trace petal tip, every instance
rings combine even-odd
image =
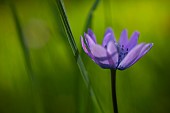
[[[84,31],[84,38],[86,34]]]
[[[125,33],[126,35],[128,34],[128,30],[126,28],[122,30],[122,33]],[[127,37],[128,37],[129,36],[127,36]]]
[[[152,48],[154,45],[154,43],[149,43],[149,48]]]
[[[113,33],[113,29],[111,27],[107,27],[105,33],[105,35],[110,32],[111,33]]]
[[[125,28],[121,31],[126,31],[127,32],[128,31],[127,28]]]
[[[85,39],[81,36],[80,35],[81,42],[85,42],[84,41],[83,39]]]
[[[139,39],[140,32],[136,30],[134,33],[138,36]]]
[[[88,30],[88,33],[93,31],[91,30],[93,29],[88,28],[87,32]]]
[[[89,35],[88,34],[84,32],[84,38],[87,38]]]
[[[111,29],[112,31],[112,28],[110,27],[105,28],[107,29]]]

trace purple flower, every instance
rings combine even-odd
[[[123,70],[133,65],[134,64],[141,58],[152,48],[153,44],[154,43],[142,43],[138,44],[137,41],[138,43],[139,32],[135,31],[132,35],[130,39],[128,41],[128,36],[127,31],[126,29],[122,31],[120,38],[121,39],[117,42],[115,38],[114,34],[111,28],[108,28],[105,33],[102,45],[97,44],[96,37],[92,30],[90,29],[89,28],[87,33],[84,33],[84,40],[82,36],[81,35],[81,39],[82,47],[86,54],[97,64],[101,67],[107,69],[116,69]]]

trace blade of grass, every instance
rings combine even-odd
[[[92,28],[92,22],[93,14],[99,4],[100,0],[95,0],[95,1],[92,6],[88,14],[86,22],[84,29],[84,31],[83,32],[87,30],[88,28]]]
[[[26,44],[24,37],[24,36],[20,23],[17,15],[16,10],[13,3],[11,2],[10,1],[10,6],[14,20],[14,21],[16,25],[16,31],[17,29],[19,39],[23,53],[25,60],[26,65],[27,67],[27,71],[30,79],[33,83],[33,73],[31,64],[30,59],[29,49]]]
[[[32,67],[31,62],[29,50],[25,41],[24,33],[21,26],[16,10],[12,1],[11,3],[10,1],[9,5],[11,9],[12,15],[14,19],[14,21],[16,25],[16,31],[17,29],[19,39],[23,53],[24,57],[27,70],[27,72],[29,76],[31,83],[31,91],[34,103],[33,101],[34,105],[35,103],[35,109],[33,105],[33,108],[35,111],[33,112],[39,113],[43,113],[43,109],[40,108],[43,108],[41,104],[40,98],[39,97],[38,88],[36,82],[37,84],[37,80],[35,83],[35,78]]]
[[[72,33],[68,22],[67,17],[65,13],[65,11],[63,7],[62,2],[59,0],[57,0],[57,4],[61,18],[63,21],[62,20],[64,28],[64,29],[66,33],[68,40],[72,49],[72,51],[76,61],[79,61],[77,60],[82,58],[80,57],[79,56],[79,52],[77,47]],[[80,71],[81,71],[83,75],[83,79],[85,80],[85,84],[88,85],[89,83],[89,78],[88,78],[86,70],[83,63],[77,62],[78,64],[80,63],[82,67],[81,67]],[[82,61],[81,59],[80,61]]]
[[[104,113],[104,111],[100,103],[95,94],[93,89],[90,84],[90,80],[89,79],[88,74],[85,67],[80,55],[74,39],[69,23],[67,18],[63,3],[61,0],[56,0],[57,6],[57,8],[60,14],[60,17],[62,21],[64,28],[65,31],[69,42],[72,49],[73,54],[77,63],[82,76],[84,81],[86,85],[89,90],[89,93],[92,98],[94,102],[101,111],[103,113]]]

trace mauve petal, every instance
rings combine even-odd
[[[131,63],[127,66],[127,68],[133,65],[134,64],[140,59],[148,52],[149,52],[149,50],[153,47],[153,43],[148,43],[147,45],[146,43],[144,47],[143,45],[143,47],[140,52],[140,53],[136,59]]]
[[[107,57],[107,53],[105,48],[100,45],[96,44],[95,43],[92,47],[91,45],[91,52],[93,56],[99,58],[103,57]]]
[[[120,38],[119,43],[120,46],[124,45],[124,47],[127,45],[128,41],[128,34],[126,29],[124,29],[121,34]]]
[[[140,53],[141,49],[146,45],[143,43],[136,45],[125,57],[120,63],[118,67],[118,69],[122,70],[127,68],[127,66],[131,63],[137,58]]]
[[[95,34],[93,32],[91,29],[88,29],[88,34],[95,43],[97,43]]]
[[[118,53],[117,48],[113,41],[111,41],[108,43],[107,50],[108,56],[108,60],[110,64],[113,68],[116,68],[118,63]]]
[[[99,58],[95,57],[95,62],[101,67],[105,69],[117,69],[113,67],[110,63],[107,57],[103,57]]]
[[[132,35],[126,46],[126,49],[127,47],[129,51],[134,47],[136,46],[138,42],[139,32],[135,31]]]
[[[113,40],[115,43],[116,41],[114,34],[114,33],[111,28],[107,28],[106,32],[105,33],[102,45],[104,48],[108,43],[109,41]],[[109,34],[111,35],[108,35]]]
[[[116,69],[112,67],[111,66],[108,62],[103,62],[105,63],[101,62],[96,63],[102,68],[107,69]]]
[[[149,53],[149,50],[153,47],[153,43],[150,43],[146,44],[144,48],[142,48],[139,58],[140,58],[146,54],[148,51]]]
[[[95,43],[88,34],[84,33],[84,36],[86,41],[89,48],[90,50],[91,48],[91,46],[95,45]]]
[[[111,68],[107,57],[107,53],[105,48],[100,45],[94,43],[94,42],[90,37],[89,35],[85,33],[84,35],[87,42],[87,45],[90,47],[88,47],[90,52],[87,53],[92,60],[101,67],[104,68]],[[81,39],[83,43],[82,44],[83,47],[86,47],[84,42],[82,38]],[[89,51],[86,49],[88,48],[83,49],[85,50],[85,52]]]
[[[93,55],[92,55],[90,50],[89,47],[87,49],[85,42],[84,44],[84,40],[82,36],[81,37],[81,41],[82,47],[85,53],[94,61],[95,61],[95,59]],[[89,49],[89,50],[88,51],[88,49]]]
[[[102,57],[94,57],[94,56],[92,57],[96,60],[94,60],[96,64],[97,64],[101,67],[106,69],[107,67],[107,69],[110,68],[111,68],[111,66],[109,62],[107,57],[106,56]]]
[[[109,68],[110,65],[107,57],[107,52],[105,48],[100,45],[96,44],[92,46],[91,49],[91,53],[94,57],[95,58],[95,62],[103,68]]]
[[[81,43],[82,47],[86,54],[88,54],[88,51],[84,42],[84,40],[82,36],[80,37],[81,39]]]
[[[107,47],[108,42],[111,41],[111,33],[107,33],[109,34],[105,35],[102,45],[103,47]]]

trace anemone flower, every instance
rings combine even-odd
[[[86,54],[97,64],[101,67],[107,69],[115,69],[123,70],[127,68],[128,68],[134,64],[141,58],[152,48],[153,44],[154,43],[142,43],[138,44],[138,42],[139,32],[135,31],[132,35],[130,39],[128,41],[128,36],[127,31],[126,29],[122,31],[119,41],[117,42],[113,32],[111,28],[108,28],[105,33],[102,45],[99,45],[96,40],[96,36],[95,35],[91,29],[90,30],[89,28],[87,33],[84,33],[84,40],[82,36],[81,35],[81,39],[82,47]]]
[[[96,40],[96,36],[95,35],[91,29],[90,30],[89,28],[87,33],[84,33],[84,39],[81,35],[81,39],[82,47],[86,54],[97,64],[101,67],[106,69],[110,69],[111,71],[111,76],[112,100],[114,113],[118,113],[117,101],[116,94],[116,70],[123,70],[127,68],[128,68],[134,64],[141,58],[152,48],[153,44],[154,43],[142,43],[138,44],[138,42],[139,32],[135,31],[132,35],[130,39],[128,41],[128,36],[127,31],[126,29],[122,31],[119,41],[117,42],[113,32],[111,28],[108,28],[105,33],[102,45],[99,45]]]

